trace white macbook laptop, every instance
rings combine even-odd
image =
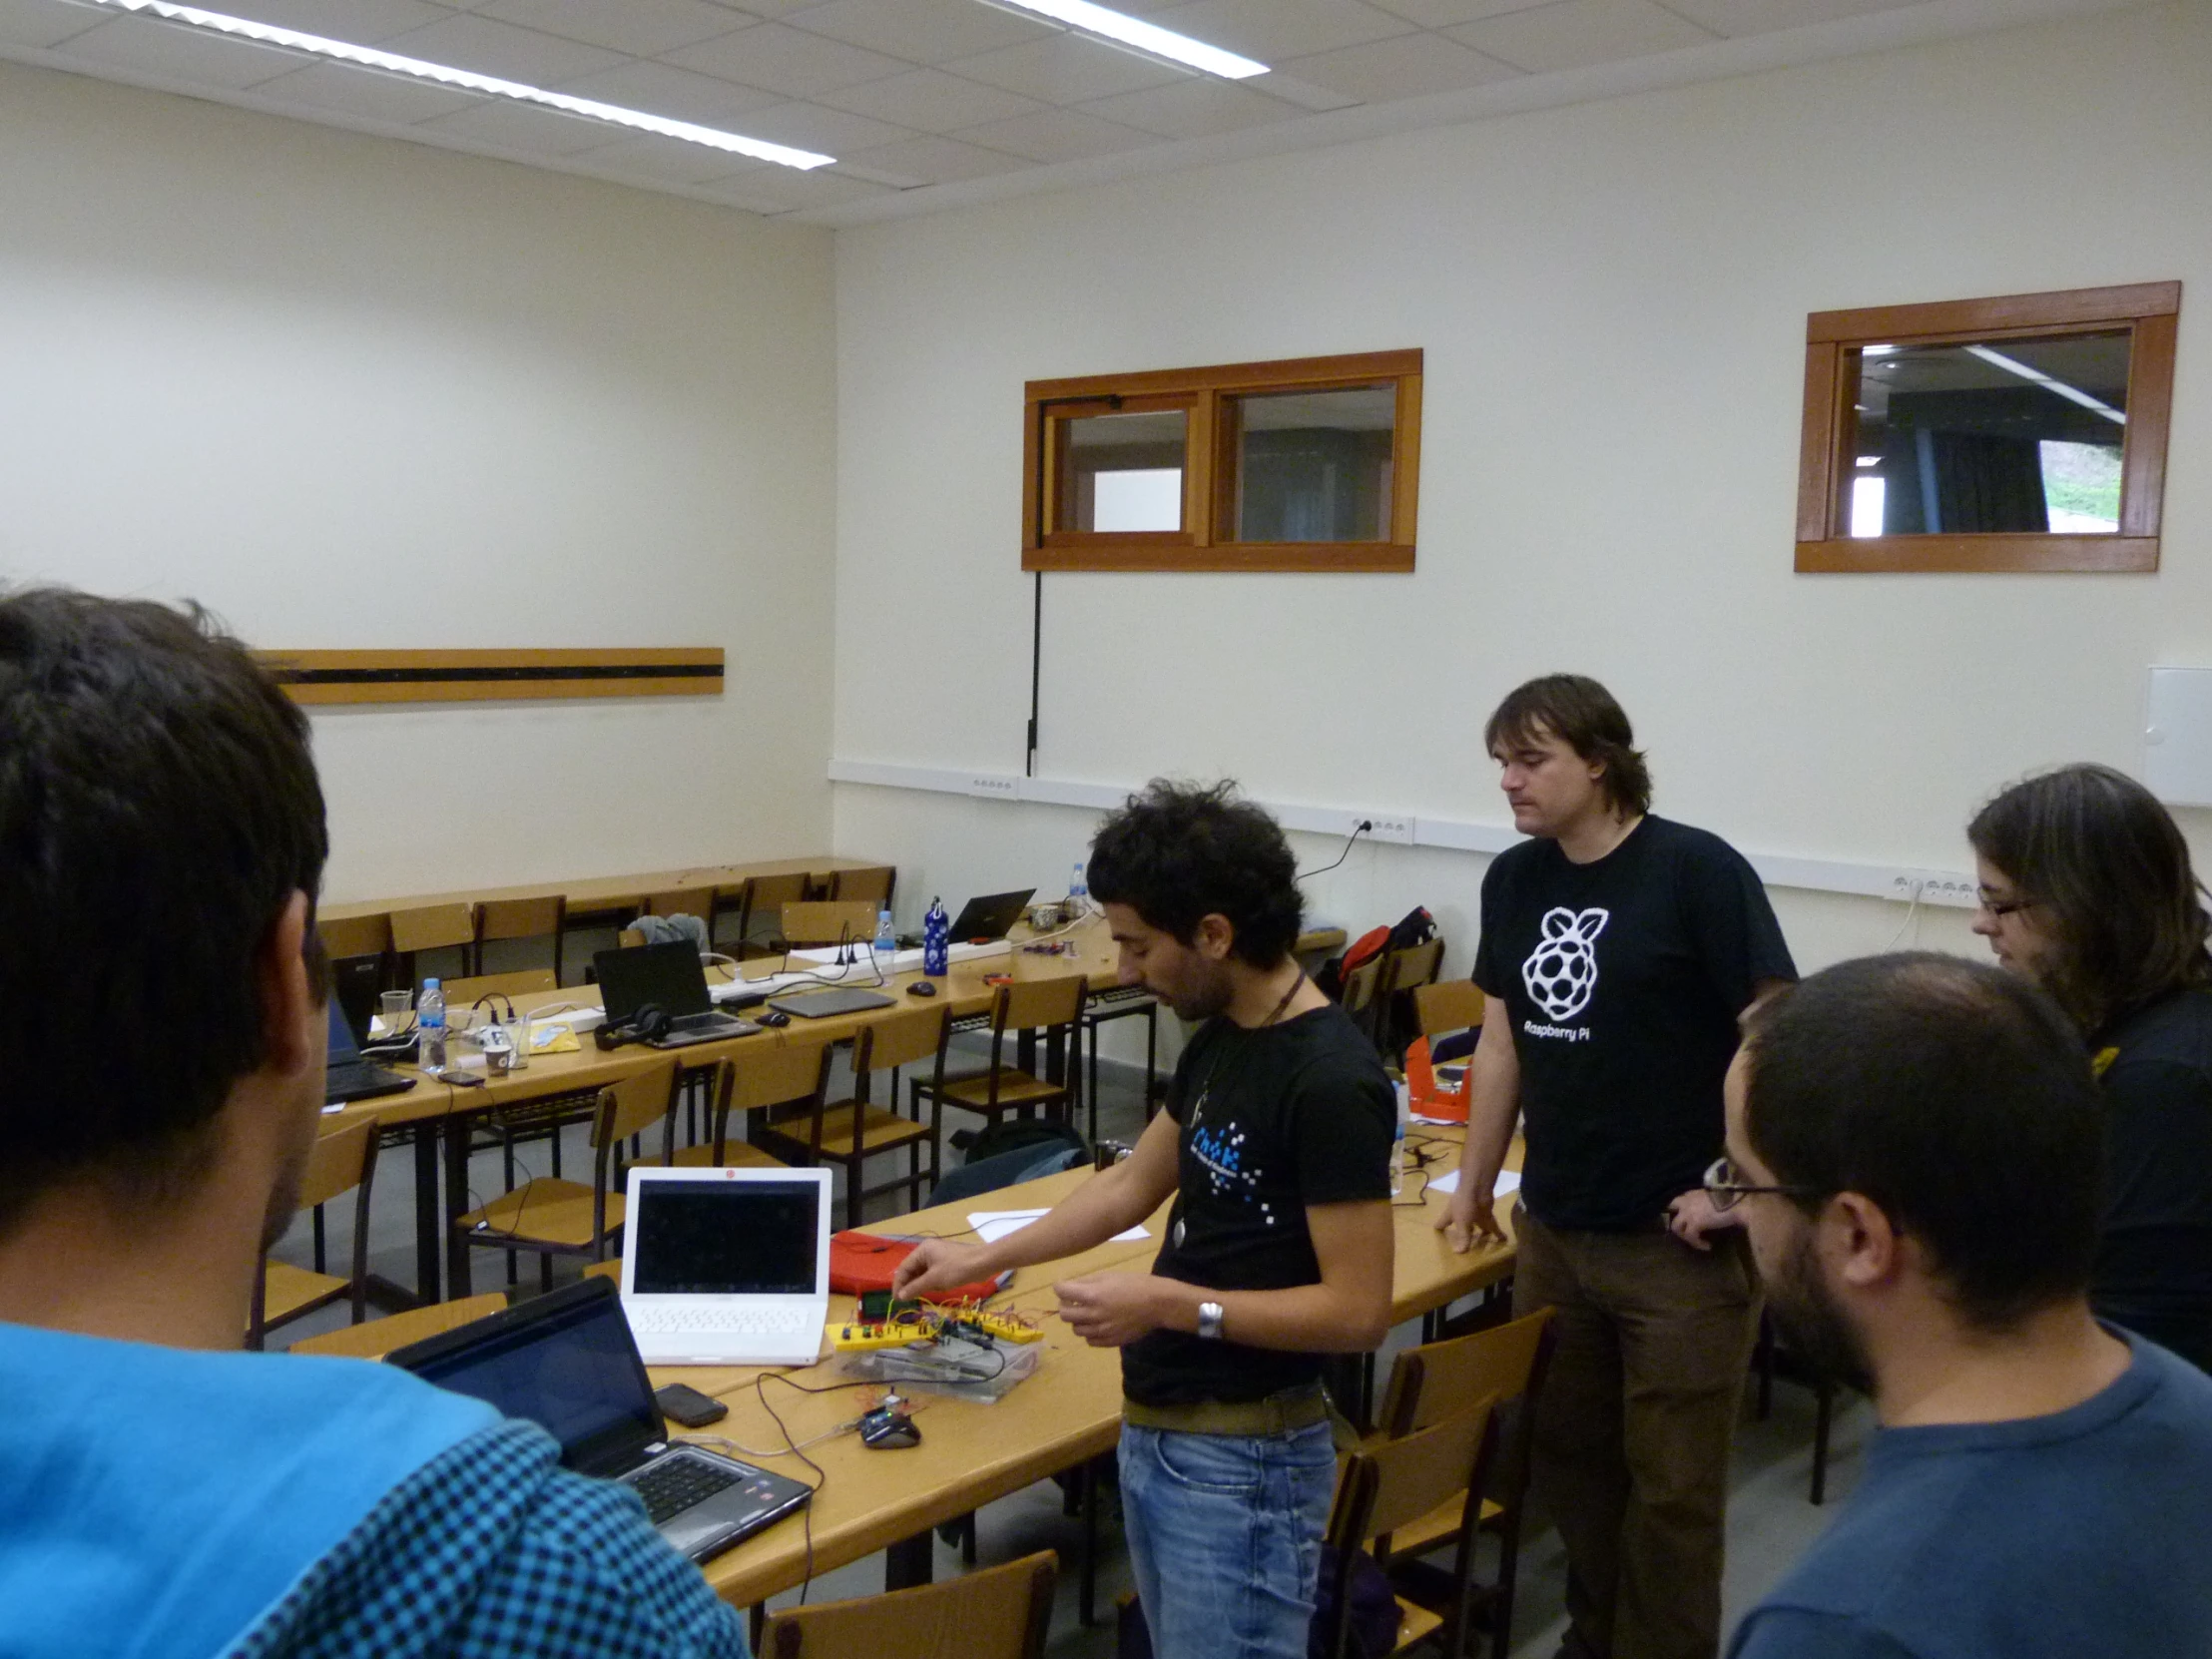
[[[808,1365],[820,1358],[828,1312],[831,1174],[827,1169],[633,1168],[628,1177],[621,1294],[624,1310],[647,1365]]]

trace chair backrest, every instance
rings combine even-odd
[[[334,960],[380,956],[392,947],[390,916],[386,911],[371,914],[337,919],[318,919],[316,926],[327,955]]]
[[[456,978],[445,982],[443,987],[448,1007],[465,1006],[488,994],[498,993],[511,997],[549,992],[559,989],[553,972],[549,967]]]
[[[356,1188],[367,1178],[374,1159],[377,1127],[373,1121],[363,1121],[319,1136],[310,1151],[297,1202],[302,1209],[318,1206]]]
[[[477,908],[477,937],[479,941],[530,938],[558,934],[565,925],[566,898],[561,893],[541,897],[488,900],[480,902]]]
[[[865,901],[879,908],[888,903],[892,893],[895,876],[895,866],[885,865],[836,870],[832,875],[830,897],[834,901]]]
[[[595,1149],[606,1150],[665,1120],[674,1103],[679,1061],[673,1057],[610,1085],[601,1090],[599,1111],[594,1118],[592,1140]]]
[[[732,1112],[748,1111],[793,1101],[819,1101],[826,1086],[830,1055],[830,1045],[792,1041],[775,1045],[754,1043],[732,1059],[736,1074],[730,1105]]]
[[[1415,987],[1413,993],[1416,1021],[1420,1034],[1432,1037],[1447,1032],[1478,1027],[1482,1023],[1485,998],[1480,989],[1467,979],[1434,980]]]
[[[1396,1358],[1377,1420],[1386,1434],[1401,1435],[1431,1425],[1468,1399],[1487,1396],[1501,1405],[1523,1396],[1539,1374],[1539,1361],[1548,1354],[1552,1310],[1545,1309],[1500,1326],[1402,1351]]]
[[[645,937],[642,930],[635,928],[622,928],[618,934],[618,947],[623,948],[634,948],[645,944]]]
[[[290,1345],[289,1353],[378,1360],[388,1353],[503,1311],[509,1305],[505,1293],[493,1292],[413,1310],[301,1340]]]
[[[940,999],[888,1014],[863,1026],[857,1036],[853,1070],[858,1073],[902,1067],[935,1055],[942,1045],[949,1020],[948,1010]]]
[[[840,1602],[786,1609],[769,1616],[759,1648],[762,1659],[877,1659],[894,1653],[901,1659],[1038,1659],[1043,1652],[1057,1573],[1057,1557],[1048,1550],[938,1583]]]
[[[1365,1012],[1375,1000],[1383,968],[1383,958],[1377,956],[1344,976],[1341,1003],[1347,1013],[1356,1015]]]
[[[1406,946],[1385,953],[1383,958],[1385,987],[1390,992],[1406,991],[1434,980],[1440,968],[1444,945],[1442,938],[1434,938],[1421,943]]]
[[[864,900],[799,901],[784,903],[781,912],[781,930],[788,944],[799,947],[870,941],[874,936],[878,907],[873,901]]]
[[[1363,1545],[1430,1513],[1455,1495],[1479,1491],[1493,1435],[1493,1400],[1484,1396],[1455,1410],[1427,1428],[1365,1445],[1348,1460],[1344,1483],[1355,1492],[1356,1502],[1345,1507],[1359,1512],[1332,1517],[1333,1533],[1341,1517],[1350,1545]]]
[[[666,890],[648,895],[641,906],[644,913],[657,916],[688,914],[706,918],[712,910],[716,891],[710,885]]]
[[[747,882],[744,927],[750,935],[758,924],[764,922],[771,927],[780,927],[783,907],[789,903],[805,900],[809,889],[809,876],[804,870],[772,875],[756,875]]]
[[[1083,973],[1064,973],[1041,977],[1015,980],[1000,987],[993,1011],[993,1034],[1072,1025],[1080,1016],[1088,991],[1088,979]]]
[[[452,946],[467,946],[475,941],[475,925],[472,904],[457,901],[389,912],[389,921],[394,949],[403,953]]]

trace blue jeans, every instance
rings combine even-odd
[[[1306,1659],[1319,1567],[1337,1471],[1330,1425],[1324,1421],[1281,1434],[1252,1437],[1171,1432],[1124,1423],[1118,1452],[1126,1531],[1133,1570],[1157,1659]]]

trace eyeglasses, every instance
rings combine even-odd
[[[1790,1185],[1764,1185],[1745,1182],[1740,1171],[1731,1158],[1724,1155],[1713,1162],[1703,1175],[1703,1187],[1716,1211],[1725,1212],[1734,1208],[1744,1197],[1757,1194],[1771,1194],[1802,1197],[1816,1196],[1820,1189]]]
[[[2021,897],[2003,898],[1993,896],[1987,888],[1977,889],[1976,898],[1978,907],[1994,918],[2000,919],[2021,910],[2034,907],[2036,901]]]

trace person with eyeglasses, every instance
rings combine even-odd
[[[2094,1057],[2105,1100],[2107,1187],[2090,1299],[2098,1314],[2212,1371],[2212,954],[2207,951],[2208,918],[2187,842],[2165,808],[2142,785],[2109,768],[2084,764],[2064,767],[2007,787],[1978,812],[1967,829],[1978,866],[1979,907],[1972,927],[1988,940],[1999,964],[2046,990],[2077,1024]]]
[[[1915,952],[1839,963],[1754,1009],[1727,1079],[1727,1156],[1707,1174],[1709,1202],[1744,1225],[1776,1320],[1807,1362],[1871,1394],[1879,1422],[1856,1486],[1829,1529],[1737,1626],[1729,1659],[2075,1659],[2092,1653],[2162,1659],[2211,1653],[2212,1380],[2163,1349],[2095,1318],[2088,1295],[2097,1254],[2105,1110],[2074,1022],[2024,976],[1950,956]]]

